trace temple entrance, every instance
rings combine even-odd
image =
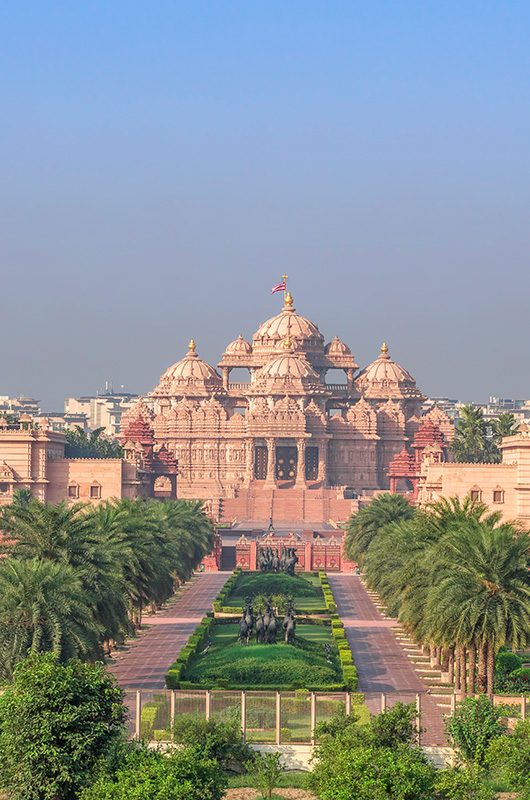
[[[254,451],[254,478],[257,480],[265,480],[267,477],[267,447],[262,445],[256,445]]]
[[[280,481],[290,481],[296,479],[298,452],[296,446],[278,446],[276,449],[276,479]]]
[[[311,447],[306,447],[305,454],[305,478],[309,481],[315,481],[318,479],[319,463],[319,447],[309,446]]]

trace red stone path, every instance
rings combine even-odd
[[[183,590],[182,594],[164,610],[155,615],[146,615],[142,621],[152,627],[148,630],[142,633],[137,640],[133,640],[125,651],[120,652],[109,667],[123,688],[148,689],[162,689],[165,685],[165,674],[197,625],[211,608],[213,601],[228,578],[230,573],[201,573]]]
[[[395,622],[384,618],[368,595],[359,577],[354,575],[335,575],[328,573],[330,583],[352,652],[359,676],[359,690],[365,693],[367,704],[373,714],[380,711],[381,693],[387,694],[388,707],[398,701],[413,703],[417,694],[421,694],[421,727],[426,730],[422,735],[422,745],[447,746],[441,710],[427,692],[428,688],[418,676],[391,629]]]

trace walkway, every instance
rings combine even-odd
[[[129,644],[126,650],[118,653],[109,668],[123,688],[148,689],[160,689],[165,687],[165,674],[197,625],[211,608],[213,601],[228,578],[230,573],[202,573],[195,577],[188,586],[184,587],[180,596],[162,611],[154,615],[146,615],[142,621],[151,627]]]
[[[416,694],[421,694],[421,726],[426,730],[422,735],[422,745],[446,746],[442,713],[435,701],[427,692],[428,688],[418,676],[391,629],[395,621],[383,617],[368,595],[358,576],[328,574],[330,583],[352,652],[359,676],[359,690],[365,693],[367,703],[372,713],[380,713],[381,692],[387,694],[388,707],[399,701],[409,703],[415,701]]]

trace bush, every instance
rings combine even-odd
[[[432,800],[436,771],[419,749],[403,746],[393,748],[361,745],[353,746],[342,746],[336,741],[335,746],[327,751],[324,757],[318,747],[316,762],[310,780],[320,800],[374,800],[374,798],[384,798],[388,800]]]
[[[465,769],[448,769],[439,771],[436,781],[436,800],[495,800],[496,793],[484,784],[476,773]]]
[[[241,728],[238,722],[232,721],[221,721],[183,714],[176,717],[173,728],[174,743],[194,746],[202,750],[204,757],[216,760],[223,770],[241,771],[253,757],[253,750],[244,742]]]
[[[186,747],[176,751],[169,755],[165,755],[158,751],[150,751],[146,749],[131,749],[128,755],[113,774],[102,774],[91,787],[81,793],[79,800],[221,800],[226,786],[226,780],[216,761],[205,757],[198,747]]]
[[[395,747],[401,744],[417,742],[417,732],[415,724],[416,714],[416,710],[413,704],[405,704],[398,702],[391,708],[376,716],[371,718],[370,723],[370,727],[377,745],[385,747]]]
[[[283,772],[283,768],[280,762],[280,753],[266,753],[262,755],[256,753],[254,761],[254,768],[255,782],[264,800],[269,800],[272,798],[274,789],[277,787],[281,776]]]
[[[501,712],[493,706],[489,699],[484,695],[480,695],[477,699],[470,697],[466,698],[457,708],[453,716],[446,721],[446,730],[451,740],[459,750],[463,760],[468,764],[483,765],[487,748],[491,741],[505,733],[505,729],[499,721]]]
[[[525,798],[530,796],[530,720],[518,722],[511,735],[507,735],[494,738],[490,743],[487,749],[485,761],[490,769],[494,770],[496,774],[507,780],[513,788],[520,790]]]
[[[111,744],[125,736],[124,724],[126,711],[122,703],[122,692],[102,665],[89,665],[73,659],[61,665],[52,653],[32,655],[18,665],[15,671],[13,683],[0,698],[0,785],[7,790],[12,800],[61,800],[74,797],[77,791],[91,780],[97,761]]]
[[[495,668],[497,672],[507,675],[511,673],[515,670],[521,668],[523,663],[522,659],[517,654],[510,652],[499,652],[496,657]]]

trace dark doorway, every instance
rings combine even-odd
[[[223,545],[221,552],[221,563],[220,567],[221,571],[233,571],[236,566],[236,546],[227,546]]]
[[[297,448],[294,446],[278,446],[276,449],[276,480],[296,480],[297,462]]]
[[[255,446],[254,469],[254,476],[256,480],[265,480],[267,477],[267,446],[259,445]]]
[[[318,479],[319,462],[319,451],[318,447],[310,446],[312,447],[306,447],[305,454],[305,476],[306,480],[315,481]]]

